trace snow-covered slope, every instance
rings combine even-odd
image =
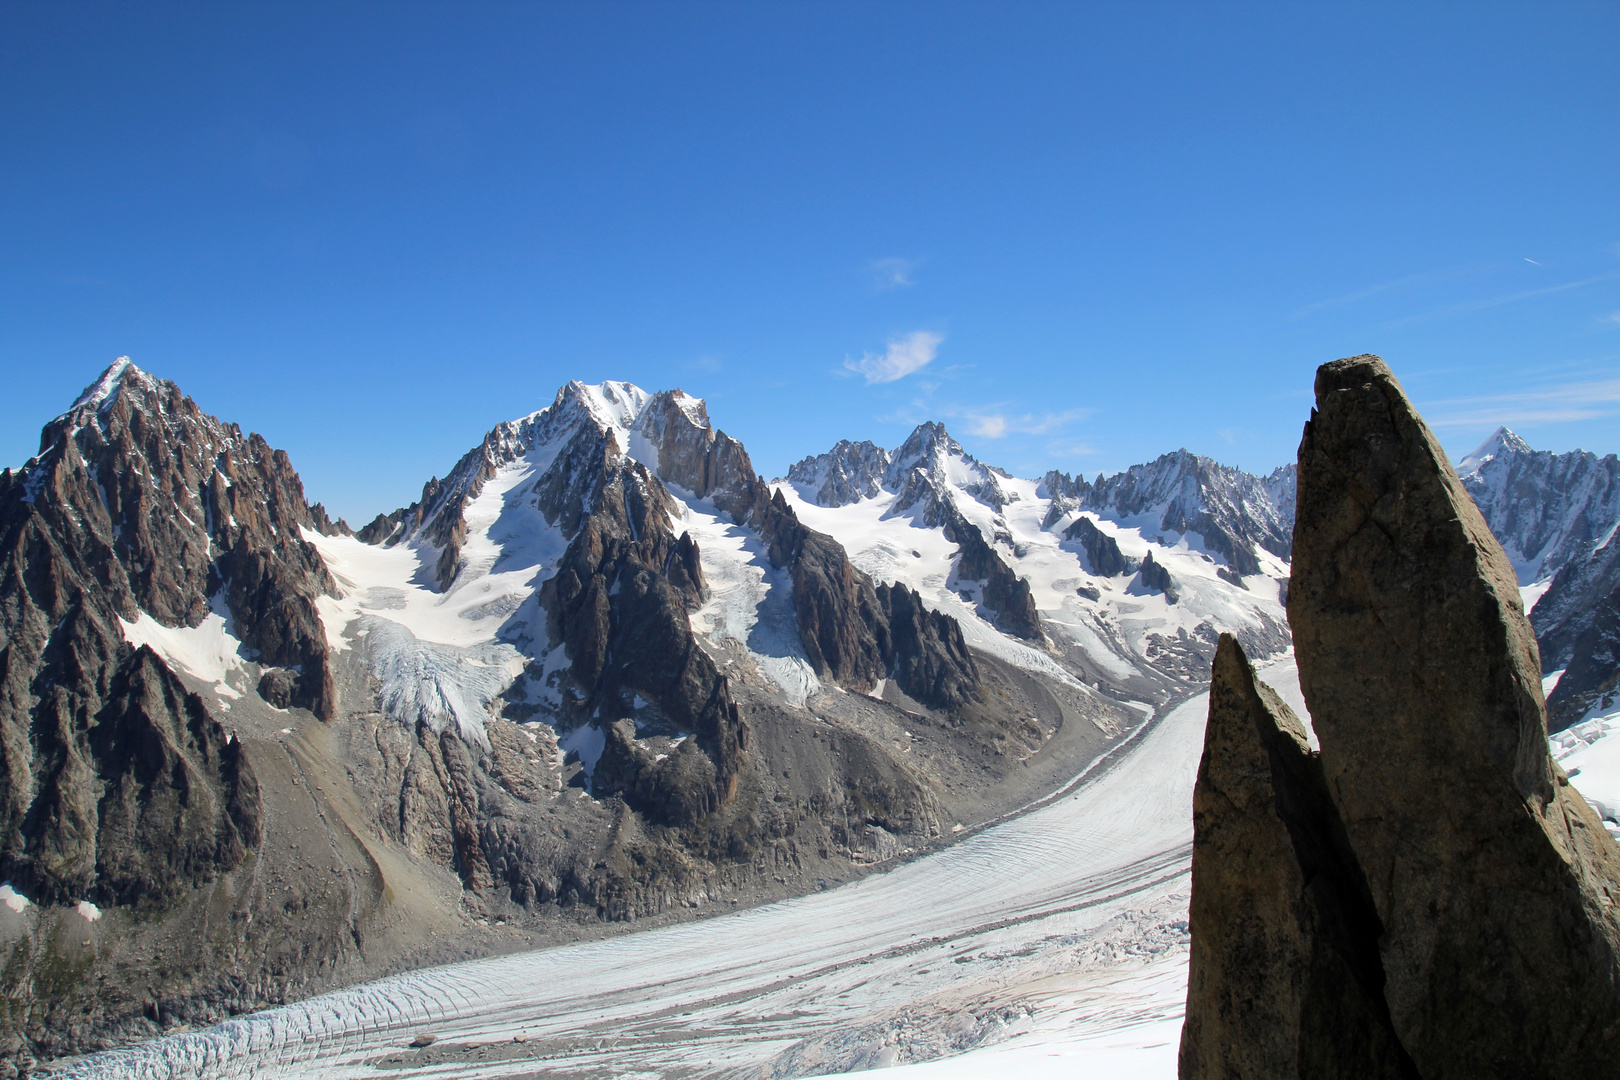
[[[1053,473],[1038,481],[1015,478],[970,456],[938,423],[923,424],[895,451],[846,442],[794,466],[783,483],[801,520],[841,541],[855,564],[879,581],[899,581],[920,592],[930,605],[959,619],[971,644],[1023,666],[1045,665],[1054,654],[1085,678],[1143,695],[1207,677],[1208,656],[1219,631],[1235,632],[1255,656],[1275,655],[1289,642],[1281,598],[1291,520],[1276,501],[1285,493],[1292,508],[1292,470],[1262,480],[1182,452],[1094,484]],[[957,519],[972,526],[1013,574],[1028,584],[1046,643],[1019,640],[997,629],[998,613],[986,599],[986,583],[962,575]],[[1100,542],[1122,557],[1100,564],[1086,549]],[[1243,551],[1248,574],[1238,573],[1228,549]],[[1279,551],[1252,543],[1255,536]]]

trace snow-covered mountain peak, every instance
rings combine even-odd
[[[137,368],[127,355],[115,360],[99,377],[96,382],[85,389],[74,403],[69,412],[89,405],[97,409],[105,408],[117,394],[126,375],[151,384],[151,377]]]
[[[998,511],[1020,496],[1005,481],[1012,479],[1005,471],[979,462],[952,437],[942,423],[931,421],[918,425],[898,449],[888,451],[870,442],[839,441],[828,453],[805,458],[791,467],[785,478],[805,500],[824,507],[846,506],[887,493],[897,496],[890,507],[896,513],[915,511],[922,522],[934,526],[944,520],[938,506],[957,503],[957,492]]]
[[[173,384],[156,378],[136,367],[128,356],[120,357],[80,394],[71,407],[44,428],[43,436],[50,442],[42,442],[41,453],[64,432],[70,438],[85,425],[98,422],[121,397],[129,397],[133,408],[162,415],[167,415],[166,397],[179,395]]]
[[[1513,562],[1522,587],[1548,580],[1572,558],[1583,557],[1595,542],[1610,533],[1620,515],[1620,469],[1613,455],[1603,458],[1582,450],[1561,454],[1534,450],[1520,437],[1502,427],[1457,465],[1458,476]]]
[[[576,402],[588,412],[604,432],[615,429],[627,431],[633,425],[653,395],[629,382],[607,381],[597,384],[586,384],[576,380],[569,383],[559,391],[559,402]]]
[[[881,494],[891,462],[889,451],[868,441],[855,442],[840,440],[829,452],[803,459],[792,466],[784,480],[797,488],[802,496],[817,505],[827,507],[846,506]]]
[[[1501,426],[1476,449],[1457,463],[1456,470],[1459,476],[1475,475],[1485,463],[1504,455],[1533,454],[1533,450],[1528,443],[1505,426]]]
[[[898,513],[920,506],[923,519],[932,522],[940,517],[933,508],[936,502],[956,506],[958,492],[998,512],[1020,496],[1002,481],[1011,479],[1005,471],[983,464],[966,451],[939,422],[928,422],[918,426],[892,457],[885,479],[884,487],[900,493],[894,508]]]

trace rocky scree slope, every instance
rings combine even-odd
[[[1612,1043],[1620,1034],[1620,849],[1550,756],[1537,650],[1511,565],[1429,431],[1382,360],[1363,355],[1322,366],[1316,379],[1316,406],[1301,443],[1289,611],[1302,690],[1322,750],[1312,754],[1295,719],[1254,677],[1236,642],[1223,641],[1212,688],[1208,733],[1195,796],[1191,971],[1180,1075],[1422,1076],[1620,1076]]]
[[[1603,457],[1581,450],[1558,455],[1534,449],[1504,427],[1456,466],[1463,484],[1505,550],[1518,578],[1537,635],[1545,676],[1561,673],[1548,697],[1549,720],[1553,732],[1571,726],[1591,712],[1614,704],[1620,667],[1620,544],[1614,541],[1620,526],[1620,462],[1613,453]]]

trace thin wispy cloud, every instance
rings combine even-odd
[[[1514,424],[1571,422],[1620,415],[1620,378],[1574,381],[1516,393],[1447,399],[1426,404],[1422,409],[1430,425],[1438,428],[1459,427],[1488,427]]]
[[[1072,439],[1051,442],[1047,446],[1048,454],[1057,459],[1064,459],[1094,456],[1099,453],[1098,449],[1089,443]]]
[[[1309,304],[1291,313],[1291,318],[1302,318],[1324,309],[1356,303],[1382,293],[1447,281],[1475,271],[1478,267],[1470,265],[1446,268],[1409,275],[1362,288],[1352,292]]]
[[[922,259],[909,259],[897,257],[889,257],[875,260],[868,265],[874,291],[881,292],[910,287],[915,284],[913,274],[922,263]]]
[[[1545,265],[1537,261],[1526,256],[1523,261],[1539,267]]]
[[[1386,329],[1434,318],[1439,318],[1485,310],[1525,300],[1581,288],[1620,277],[1620,272],[1611,272],[1574,281],[1467,302],[1411,316],[1384,324]]]
[[[1057,413],[1034,414],[1030,413],[1013,414],[992,405],[989,409],[947,408],[936,410],[938,414],[947,418],[958,418],[966,422],[968,433],[981,438],[999,439],[1012,434],[1044,436],[1090,414],[1092,410],[1078,409]]]
[[[895,382],[924,368],[933,361],[944,338],[941,334],[919,330],[888,342],[886,350],[883,354],[865,353],[860,359],[846,358],[843,365],[849,372],[863,376],[868,385]]]
[[[1616,311],[1601,317],[1600,321],[1611,325],[1620,326],[1620,311]]]

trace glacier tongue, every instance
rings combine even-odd
[[[410,729],[423,721],[437,733],[452,723],[465,742],[488,747],[485,725],[492,703],[509,687],[526,662],[520,651],[508,643],[494,643],[465,647],[420,640],[403,624],[375,615],[365,615],[361,618],[357,634],[363,638],[382,687],[380,697],[385,713]]]

